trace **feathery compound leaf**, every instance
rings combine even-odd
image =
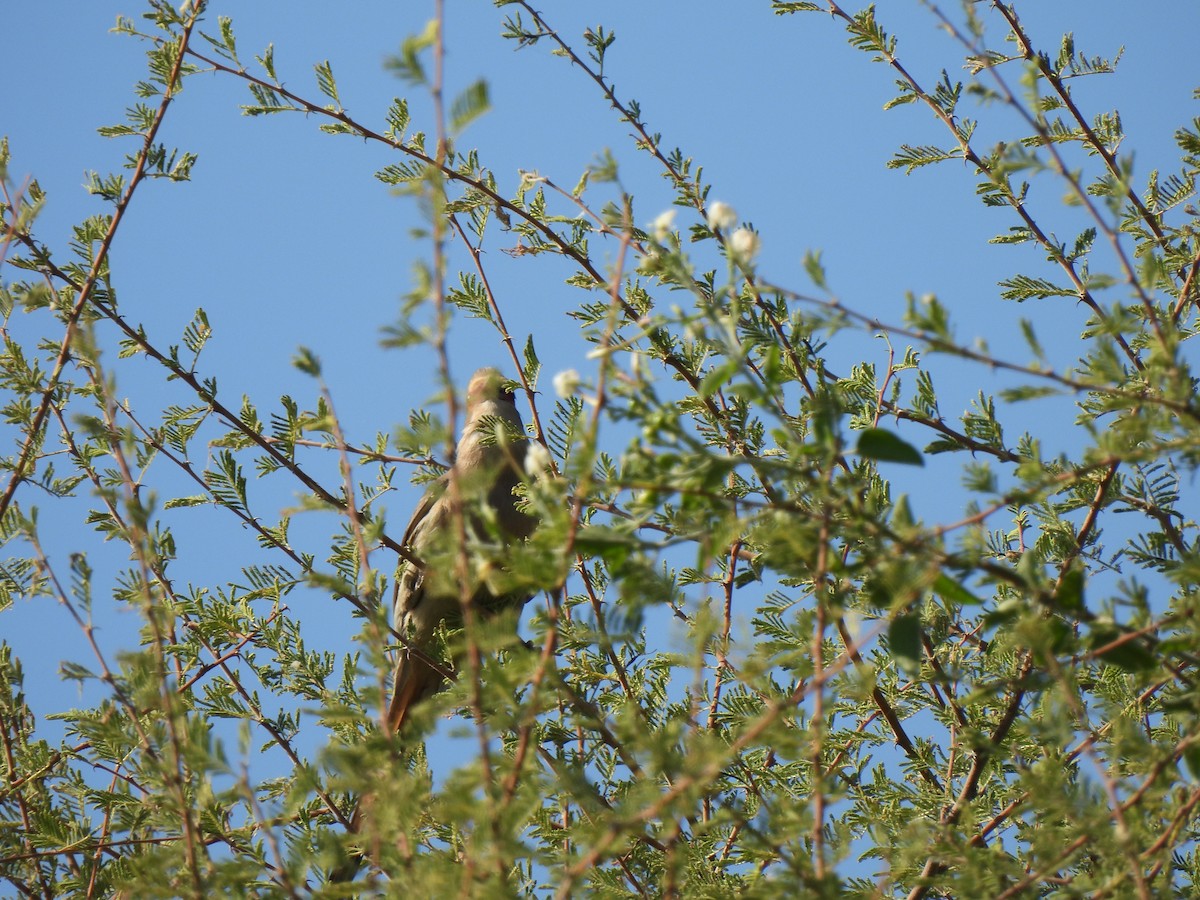
[[[375,177],[386,184],[397,185],[405,185],[421,180],[426,170],[425,164],[419,161],[406,162],[390,164],[375,173]]]
[[[1150,209],[1155,212],[1166,212],[1196,195],[1195,173],[1186,171],[1170,175],[1160,182],[1158,170],[1150,172],[1145,198]]]
[[[199,354],[211,336],[212,332],[207,315],[203,308],[198,308],[192,320],[185,330],[183,337],[184,345],[194,354]]]
[[[477,276],[467,273],[459,273],[459,285],[450,289],[447,293],[447,300],[473,317],[492,321],[492,313],[485,288]]]
[[[248,88],[258,103],[254,105],[245,105],[241,107],[243,115],[252,116],[261,115],[296,109],[292,104],[271,88],[250,82]]]
[[[335,102],[338,111],[342,109],[330,62],[327,60],[314,66],[319,90],[326,96]]]
[[[420,34],[407,36],[402,43],[399,54],[385,59],[385,66],[397,74],[397,76],[414,85],[422,85],[426,83],[427,77],[419,55],[434,44],[438,37],[440,27],[437,19],[430,19]]]
[[[490,107],[487,82],[483,80],[477,80],[456,97],[451,105],[450,112],[450,124],[451,130],[457,133],[461,131],[474,120],[485,113]]]
[[[1070,297],[1079,295],[1075,289],[1056,285],[1048,280],[1019,275],[1011,279],[1000,281],[1000,286],[1006,289],[1000,295],[1005,299],[1022,302],[1028,299],[1044,299],[1057,296]]]
[[[236,63],[238,62],[235,37],[233,31],[231,18],[227,16],[219,16],[218,20],[222,43],[224,47],[228,52],[230,59]]]
[[[321,373],[321,365],[319,360],[312,350],[306,347],[299,347],[296,352],[292,360],[292,365],[303,373],[312,377],[320,377]]]
[[[806,272],[815,286],[823,290],[827,289],[826,273],[823,265],[821,261],[821,251],[806,250],[803,259],[803,264]]]
[[[163,505],[164,509],[170,509],[192,507],[210,504],[212,501],[208,495],[194,495],[190,496],[182,497],[168,499]]]
[[[1028,242],[1034,239],[1034,235],[1031,229],[1026,226],[1011,226],[1007,234],[998,235],[990,239],[989,243],[998,244],[1018,244]]]
[[[566,461],[571,455],[577,435],[583,423],[583,402],[580,398],[572,396],[556,403],[546,435],[548,444],[555,456]]]
[[[877,53],[873,60],[884,61],[894,56],[897,44],[896,39],[888,34],[876,21],[874,7],[870,6],[853,16],[852,20],[846,26],[849,33],[851,45],[861,50]]]
[[[537,355],[532,334],[527,337],[523,352],[524,363],[523,370],[526,381],[532,386],[536,386],[537,381],[542,365]]]
[[[223,449],[216,457],[214,461],[216,467],[204,471],[204,479],[215,499],[222,504],[240,512],[245,512],[247,504],[246,479],[232,452]]]
[[[385,136],[396,143],[403,140],[410,119],[407,101],[401,98],[395,98],[388,110],[386,116],[388,127]]]
[[[274,51],[273,44],[269,44],[261,56],[256,56],[256,60],[260,63],[270,79],[278,84],[278,79],[275,68],[274,61]]]
[[[931,145],[921,146],[915,146],[903,144],[893,158],[886,163],[888,168],[905,168],[907,174],[920,167],[948,160],[961,158],[961,151],[956,149],[948,151]]]
[[[897,80],[896,83],[899,93],[893,98],[884,104],[884,110],[890,110],[896,107],[918,101],[920,97],[909,82],[901,81]]]
[[[1064,35],[1054,67],[1055,72],[1065,78],[1099,74],[1109,74],[1114,72],[1123,52],[1119,52],[1111,61],[1100,57],[1087,58],[1082,52],[1077,53],[1073,33],[1068,32]]]

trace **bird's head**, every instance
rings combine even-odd
[[[494,368],[488,367],[476,371],[469,382],[467,392],[467,408],[469,414],[484,404],[489,402],[514,403],[514,393],[512,389],[512,382],[504,377],[500,371]]]

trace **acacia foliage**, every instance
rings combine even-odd
[[[128,170],[90,179],[108,210],[79,224],[70,247],[47,247],[37,236],[41,189],[5,180],[3,316],[44,320],[41,338],[24,344],[7,332],[0,366],[9,441],[0,511],[3,602],[62,603],[91,641],[93,611],[117,605],[141,617],[141,644],[61,666],[101,699],[77,709],[31,709],[14,646],[1,645],[0,876],[21,895],[342,895],[364,891],[443,895],[889,896],[1158,895],[1194,888],[1200,696],[1195,691],[1197,532],[1191,507],[1200,430],[1188,341],[1196,327],[1200,252],[1193,203],[1200,123],[1179,126],[1180,169],[1137,177],[1117,113],[1082,110],[1072,84],[1111,71],[1114,61],[1033,44],[1011,3],[966,3],[952,14],[929,10],[960,44],[964,79],[918,80],[873,12],[824,3],[773,3],[779,15],[820,12],[897,82],[893,106],[919,106],[946,130],[942,143],[901,145],[890,165],[906,171],[951,162],[974,173],[978,198],[1012,223],[994,243],[1034,245],[1049,265],[1007,278],[989,300],[1006,317],[1020,300],[1028,363],[958,338],[953,309],[932,296],[912,297],[891,323],[832,293],[818,254],[807,257],[811,286],[776,285],[757,265],[760,236],[712,199],[697,162],[666,144],[604,69],[616,36],[599,26],[570,41],[526,1],[504,0],[505,39],[566,58],[673,186],[678,220],[636,207],[607,154],[570,191],[535,173],[507,186],[464,141],[463,128],[488,110],[483,80],[443,104],[441,21],[406,40],[390,65],[412,93],[433,96],[431,120],[417,123],[398,99],[375,126],[347,114],[331,66],[318,65],[310,95],[266,53],[244,60],[230,20],[152,0],[145,17],[117,27],[145,43],[149,68],[126,120],[103,131],[131,146]],[[200,72],[245,83],[248,116],[308,113],[323,131],[387,147],[393,158],[376,176],[422,206],[429,252],[386,339],[399,355],[430,346],[445,385],[458,319],[484,318],[507,345],[530,412],[530,434],[552,461],[524,490],[541,528],[490,574],[540,592],[523,629],[528,647],[467,615],[457,683],[423,712],[424,729],[453,709],[476,750],[468,763],[439,771],[414,732],[392,739],[378,730],[394,634],[386,610],[403,515],[379,515],[401,471],[424,483],[443,468],[459,401],[421,411],[371,443],[343,434],[315,354],[301,349],[296,365],[315,380],[311,400],[263,405],[206,377],[202,356],[213,327],[202,310],[177,340],[148,333],[115,302],[108,256],[131,198],[151,179],[188,180],[196,158],[159,142],[163,118],[188,115],[181,87]],[[538,335],[510,336],[503,314],[521,299],[493,295],[483,248],[504,247],[529,266],[567,265],[581,300],[571,314],[592,369],[556,377],[557,400],[538,360]],[[177,544],[166,517],[204,507],[255,533],[260,549],[229,584],[179,583],[172,566],[205,548]],[[359,653],[309,652],[288,596],[317,590],[362,622]],[[909,469],[956,466],[965,510],[951,521],[921,522],[903,493]],[[46,553],[36,507],[90,497],[67,560]],[[959,417],[940,407],[935,383],[944,360],[978,377],[978,400]],[[184,385],[189,403],[134,410],[116,385],[150,376]],[[1079,343],[1040,335],[1038,304],[1075,302]],[[834,362],[848,336],[884,336],[887,364]],[[128,546],[129,566],[99,584],[88,560],[99,540]],[[292,520],[308,508],[337,514],[328,548],[293,533]],[[1005,422],[1065,399],[1076,417],[1023,434]],[[254,479],[285,484],[302,506],[264,511],[251,502]],[[351,847],[366,848],[367,866],[353,888],[324,880]],[[381,796],[360,835],[348,834],[357,795]],[[1030,194],[1047,182],[1064,194],[1071,214]],[[474,268],[452,272],[447,247],[467,247]],[[1014,131],[986,142],[977,136],[992,115]],[[62,718],[67,738],[48,742],[39,719]],[[488,547],[462,546],[464,561],[478,564]],[[1009,385],[995,396],[986,387],[999,369]]]

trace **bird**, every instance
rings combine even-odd
[[[445,686],[445,667],[430,662],[437,657],[436,636],[442,626],[454,627],[462,623],[464,599],[485,618],[507,609],[520,609],[533,596],[525,591],[496,593],[492,582],[470,571],[468,584],[461,583],[460,542],[463,535],[487,543],[509,543],[529,538],[538,520],[520,509],[514,490],[523,480],[529,444],[510,384],[496,368],[480,368],[469,380],[466,397],[466,420],[449,470],[429,486],[413,513],[400,541],[406,552],[398,567],[393,597],[393,621],[396,632],[403,637],[393,675],[393,690],[384,722],[389,735],[400,734],[414,709]],[[329,883],[353,881],[362,863],[362,851],[354,851],[330,874]],[[360,798],[350,820],[350,832],[359,833],[376,797],[366,796]]]
[[[395,584],[393,603],[394,629],[407,640],[400,650],[393,678],[393,692],[386,719],[389,733],[400,733],[415,706],[438,691],[445,681],[443,674],[422,657],[430,655],[432,639],[440,626],[461,623],[464,597],[469,596],[472,610],[486,616],[508,609],[520,609],[531,597],[526,592],[495,594],[486,579],[464,586],[458,581],[459,523],[468,536],[488,543],[495,532],[506,542],[523,540],[531,534],[537,520],[518,508],[514,490],[522,481],[528,442],[510,385],[494,367],[476,370],[467,387],[466,420],[451,469],[433,484],[416,507],[401,541],[416,559],[402,561]],[[456,516],[456,503],[463,512]]]

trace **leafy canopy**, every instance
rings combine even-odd
[[[442,9],[387,62],[409,95],[360,119],[327,60],[315,65],[315,82],[277,68],[273,47],[247,57],[228,18],[153,0],[116,28],[144,45],[148,67],[122,122],[100,129],[129,151],[124,170],[90,175],[86,187],[104,206],[59,247],[38,235],[43,190],[4,170],[1,386],[7,435],[0,500],[0,616],[25,603],[62,606],[89,642],[91,657],[61,662],[61,678],[83,686],[81,705],[37,706],[25,692],[23,660],[48,648],[0,642],[0,876],[21,896],[348,896],[360,890],[428,896],[1163,896],[1195,889],[1200,726],[1194,501],[1200,420],[1188,341],[1196,331],[1200,242],[1194,202],[1200,119],[1178,126],[1179,169],[1139,173],[1116,111],[1088,112],[1074,85],[1112,72],[1118,60],[1087,56],[1068,34],[1057,49],[1038,46],[1009,2],[927,10],[957,44],[960,59],[907,61],[873,7],[854,12],[833,1],[771,4],[780,16],[820,11],[806,27],[844,33],[897,87],[888,107],[934,122],[943,137],[897,147],[889,167],[971,172],[979,201],[1008,223],[984,254],[1031,246],[1039,262],[979,292],[995,317],[1016,319],[1027,344],[1020,357],[962,337],[954,305],[931,295],[888,298],[889,316],[837,295],[819,251],[804,258],[811,285],[774,284],[761,247],[791,238],[744,224],[685,150],[671,148],[617,83],[619,40],[604,26],[567,36],[525,0],[497,0],[512,46],[564,58],[560,74],[594,87],[596,113],[615,108],[614,142],[568,190],[553,175],[496,173],[467,137],[491,104],[486,79],[447,96]],[[254,384],[217,385],[204,354],[230,323],[198,309],[179,337],[155,333],[117,302],[113,257],[131,200],[153,181],[188,182],[198,158],[164,142],[163,123],[190,116],[185,84],[202,75],[245,86],[244,114],[266,120],[293,113],[387,153],[376,177],[421,211],[424,254],[384,341],[401,365],[432,359],[443,393],[369,440],[346,432],[322,373],[321,348],[296,350],[310,396],[266,401]],[[465,615],[454,681],[399,738],[380,731],[392,655],[402,642],[388,610],[407,501],[392,496],[407,479],[424,485],[444,470],[463,405],[450,361],[467,319],[482,321],[502,342],[547,466],[520,489],[540,528],[502,557],[478,541],[455,549],[460,559],[537,596],[521,629]],[[530,299],[492,290],[497,270],[549,270],[573,287],[572,336],[583,371],[545,373],[540,358],[552,333],[511,334],[506,323]],[[198,583],[175,572],[207,552],[192,522],[221,521],[256,538],[235,580]],[[311,651],[293,604],[310,595],[361,626],[353,652]],[[652,162],[675,193],[670,212],[641,207],[620,176],[630,155]],[[139,642],[116,649],[95,639],[95,624],[117,608],[137,618]],[[923,522],[909,496],[943,490],[957,513]],[[179,401],[135,407],[119,386],[151,380]],[[367,861],[355,886],[327,884],[327,873],[357,848]],[[976,396],[960,415],[938,401],[949,378]],[[354,803],[366,791],[381,799],[355,835]],[[1068,304],[1078,338],[1041,322]],[[92,564],[113,544],[126,556],[116,572]],[[421,740],[455,709],[454,735]],[[458,765],[439,748],[468,747]]]

